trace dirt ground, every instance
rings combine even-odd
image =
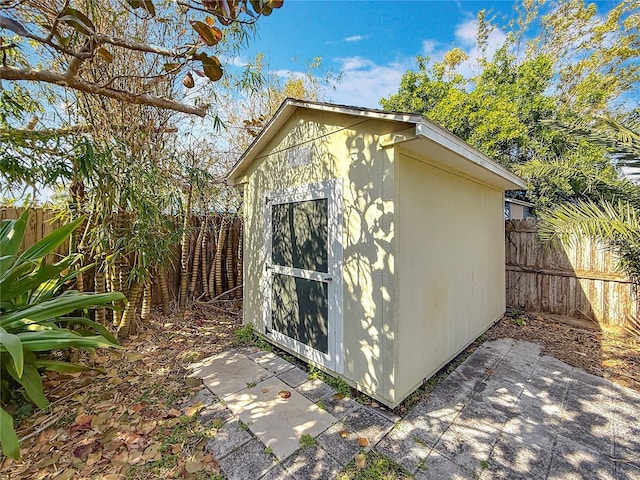
[[[43,380],[51,405],[48,410],[38,411],[24,404],[12,412],[18,420],[17,431],[22,441],[22,460],[0,459],[0,479],[64,479],[89,478],[116,479],[215,478],[219,468],[218,462],[204,451],[204,445],[215,432],[202,426],[195,415],[202,404],[182,408],[183,402],[202,388],[199,382],[188,378],[188,364],[232,347],[234,333],[241,325],[239,311],[223,314],[220,309],[198,304],[182,317],[168,317],[156,312],[150,325],[140,334],[124,341],[120,350],[102,350],[81,356],[80,361],[97,369],[75,374],[47,373]],[[543,344],[546,352],[571,365],[640,391],[640,337],[619,329],[595,329],[578,327],[553,320],[516,313],[502,319],[395,411],[401,415],[405,413],[485,340],[509,337]],[[357,399],[365,403],[368,399],[362,396]]]

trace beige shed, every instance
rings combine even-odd
[[[334,375],[392,409],[501,317],[505,310],[504,190],[525,188],[522,180],[449,132],[420,115],[393,112],[287,99],[233,168],[228,177],[229,184],[244,185],[244,320],[276,345]]]

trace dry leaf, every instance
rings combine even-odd
[[[343,430],[339,432],[339,434],[341,438],[347,438],[349,436],[349,432],[345,430]]]
[[[189,473],[194,473],[202,470],[203,468],[203,464],[197,461],[187,461],[185,464],[185,470]]]
[[[168,417],[177,417],[181,416],[181,412],[178,410],[174,408],[172,408],[166,412],[166,414],[165,418]]]
[[[148,461],[158,460],[162,457],[160,452],[162,445],[160,442],[154,442],[147,447],[144,451],[143,456],[143,460]]]
[[[124,449],[120,452],[116,453],[111,459],[112,464],[119,465],[123,465],[128,464],[129,454],[129,452],[125,449]]]
[[[144,422],[142,426],[136,430],[137,433],[141,435],[146,435],[150,433],[156,428],[157,424],[158,423],[154,420],[150,420],[152,421]]]
[[[369,443],[368,439],[364,437],[359,437],[357,440],[358,445],[361,447],[365,447],[370,444]]]
[[[170,449],[171,453],[175,455],[181,452],[182,448],[182,446],[178,444],[174,444]]]
[[[102,453],[103,452],[99,451],[94,453],[89,454],[86,461],[86,465],[89,467],[94,465],[100,461],[102,457]]]
[[[278,392],[278,394],[281,398],[286,399],[287,399],[291,397],[291,392],[286,390],[281,390],[283,391]]]
[[[269,389],[265,388],[263,388],[262,391],[263,394],[267,394],[269,391]]]
[[[198,402],[198,403],[193,405],[186,408],[185,409],[185,415],[191,417],[204,407],[203,403],[202,402]]]

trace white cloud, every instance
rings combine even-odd
[[[422,50],[421,54],[425,56],[432,56],[438,52],[441,48],[442,44],[438,41],[430,39],[427,39],[422,41]]]
[[[353,36],[347,37],[342,40],[345,42],[358,42],[363,40],[367,38],[367,36],[357,35]]]
[[[411,67],[412,60],[394,62],[384,65],[379,65],[369,59],[361,57],[349,57],[334,59],[338,64],[338,71],[343,73],[341,82],[335,85],[335,91],[328,93],[332,101],[336,103],[361,107],[380,108],[379,102],[380,98],[388,96],[398,91],[402,75]]]
[[[477,44],[477,19],[470,19],[458,25],[455,30],[455,36],[458,41],[459,47],[467,54],[468,59],[459,65],[458,71],[464,75],[469,76],[477,73],[479,69],[479,60],[483,54],[480,50]],[[495,53],[504,43],[507,37],[504,31],[497,27],[492,30],[487,39],[486,49],[483,55],[490,59]]]

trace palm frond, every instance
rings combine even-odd
[[[583,201],[563,204],[549,211],[540,213],[543,222],[539,229],[539,237],[544,242],[559,241],[567,246],[575,242],[577,238],[583,236],[601,240],[607,243],[624,242],[633,245],[640,246],[640,224],[637,214],[637,210],[628,202],[621,200],[615,203],[604,201],[597,203],[590,201]]]

